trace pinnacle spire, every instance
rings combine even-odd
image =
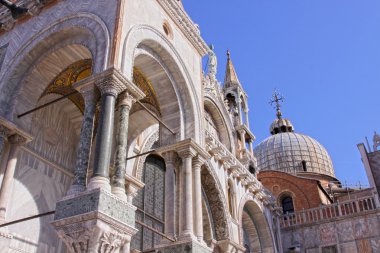
[[[224,82],[224,87],[226,88],[238,85],[240,85],[240,81],[239,81],[230,56],[230,52],[231,51],[227,50],[227,63]]]

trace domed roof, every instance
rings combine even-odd
[[[271,170],[294,174],[299,172],[306,173],[313,173],[335,177],[334,171],[331,159],[327,151],[319,142],[312,138],[302,134],[294,133],[294,128],[290,120],[282,118],[282,114],[280,109],[281,105],[280,104],[284,99],[276,90],[273,95],[273,100],[270,101],[271,104],[275,104],[277,119],[271,124],[270,131],[272,135],[260,143],[254,150],[257,161],[258,169],[261,171]]]
[[[261,142],[254,150],[255,155],[257,159],[258,167],[260,171],[271,170],[280,171],[293,174],[299,172],[310,172],[327,175],[333,177],[335,177],[331,159],[325,148],[316,140],[308,136],[292,132],[282,132],[273,135]]]

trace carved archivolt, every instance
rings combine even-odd
[[[215,227],[216,240],[221,240],[228,239],[230,234],[229,231],[228,222],[227,207],[222,188],[218,182],[217,176],[216,176],[212,166],[208,162],[202,170],[201,178],[202,186],[207,197],[212,215],[214,221]]]

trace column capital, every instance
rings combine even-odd
[[[119,95],[118,100],[118,106],[126,106],[129,110],[132,106],[132,104],[136,102],[136,100],[132,94],[126,91],[124,91]]]
[[[95,76],[95,84],[99,89],[102,95],[107,94],[112,95],[116,97],[121,93],[126,90],[136,99],[139,100],[146,96],[134,83],[125,77],[123,73],[116,69],[112,67],[96,75]]]
[[[17,145],[21,145],[27,143],[28,141],[28,139],[23,136],[22,136],[18,134],[14,134],[8,137],[9,143]]]
[[[177,155],[175,151],[166,151],[161,154],[164,159],[166,164],[168,165],[169,164],[174,165],[176,162]]]
[[[177,154],[180,156],[178,157],[185,158],[192,158],[196,156],[197,155],[197,151],[193,148],[190,146],[186,146],[188,147],[182,147],[179,149],[177,149]]]
[[[0,138],[6,139],[10,135],[11,131],[10,129],[3,125],[0,125]]]
[[[193,160],[193,167],[198,168],[200,168],[206,161],[207,160],[203,157],[199,155],[198,155],[194,157]]]

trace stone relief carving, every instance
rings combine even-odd
[[[93,233],[92,229],[85,228],[82,230],[69,233],[67,233],[63,230],[58,231],[58,235],[66,244],[71,252],[76,252],[80,253],[88,251],[90,239]]]
[[[99,252],[104,253],[110,253],[119,252],[117,251],[122,245],[123,237],[119,234],[118,233],[106,232],[107,233],[103,233],[102,237],[100,239]]]
[[[227,210],[223,195],[222,194],[223,190],[219,189],[219,185],[216,183],[216,179],[211,175],[208,169],[203,168],[201,173],[201,183],[208,200],[214,221],[215,227],[216,240],[220,240],[227,239],[229,236],[228,223],[226,210]]]

